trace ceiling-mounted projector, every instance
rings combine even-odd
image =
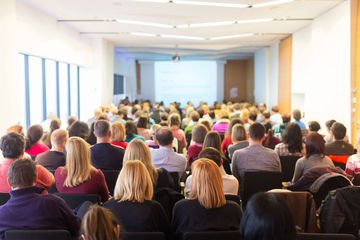
[[[174,54],[176,55],[172,56],[172,61],[176,62],[179,61],[180,61],[180,56],[178,54]]]

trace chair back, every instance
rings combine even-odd
[[[23,239],[30,240],[50,240],[48,239],[55,240],[71,240],[71,236],[68,230],[62,230],[56,229],[58,230],[10,230],[5,232],[5,240],[25,240]]]
[[[299,240],[356,240],[356,238],[354,235],[348,234],[338,234],[320,233],[298,233],[296,239]]]
[[[120,172],[121,171],[115,170],[100,170],[103,172],[110,194],[111,195],[113,196],[114,194],[114,190],[118,176]]]
[[[76,209],[81,206],[84,202],[88,201],[95,204],[99,202],[99,196],[96,194],[78,194],[60,193],[53,194],[63,199],[71,209]]]
[[[166,240],[166,237],[164,233],[162,232],[121,232],[120,235],[120,239],[123,240]]]
[[[280,156],[280,159],[282,171],[282,181],[284,182],[288,182],[292,180],[295,168],[296,163],[300,156]]]
[[[345,170],[346,164],[349,157],[349,155],[328,155],[329,158],[333,161],[334,165],[343,169],[344,170]]]
[[[241,238],[240,239],[241,236],[239,231],[206,231],[202,232],[186,232],[183,237],[183,240],[220,240],[218,239],[225,240],[240,240]]]
[[[161,189],[157,189],[154,193],[153,199],[158,202],[162,205],[170,221],[172,218],[172,214],[173,208],[176,202],[180,200],[184,199],[184,196],[171,188],[159,188]]]
[[[259,192],[265,192],[272,189],[277,189],[282,188],[282,172],[257,171],[252,172],[244,172],[240,180],[240,194],[243,205],[244,208],[251,196]]]
[[[6,203],[10,198],[10,197],[9,193],[0,193],[0,205],[2,205]]]
[[[232,201],[240,205],[241,205],[241,201],[240,197],[236,195],[226,194],[225,196],[226,200]]]
[[[174,186],[174,190],[178,192],[181,192],[180,177],[178,172],[169,172],[169,173],[171,176],[173,180]]]

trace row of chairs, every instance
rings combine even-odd
[[[30,240],[46,240],[50,239],[55,240],[72,240],[69,232],[65,230],[12,230],[5,233],[5,240],[21,240],[25,239]],[[225,240],[241,240],[240,232],[236,231],[209,231],[205,232],[189,232],[184,234],[183,240],[216,240],[220,239]],[[303,233],[298,233],[297,240],[356,240],[355,236],[348,234],[325,234]],[[160,232],[121,232],[121,240],[166,240],[165,234]]]

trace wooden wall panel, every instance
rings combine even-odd
[[[141,93],[141,66],[139,62],[139,61],[136,60],[136,92],[139,96]]]
[[[292,35],[280,41],[279,47],[279,69],[278,102],[280,112],[291,112],[291,85],[292,63]]]

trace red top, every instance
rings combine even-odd
[[[36,143],[27,150],[26,149],[26,153],[27,153],[31,156],[37,156],[39,154],[50,150],[48,146],[44,144],[38,143]]]
[[[221,149],[222,151],[226,156],[227,148],[231,143],[232,145],[231,137],[227,135],[226,135],[223,140],[221,144]]]
[[[111,142],[111,144],[118,146],[124,149],[125,150],[126,150],[128,143],[124,141],[120,142],[116,141],[112,141],[114,142]]]
[[[109,198],[109,191],[105,179],[103,172],[101,170],[93,168],[92,172],[89,179],[75,187],[67,187],[63,185],[67,176],[67,170],[63,167],[58,167],[55,172],[55,179],[56,185],[58,192],[63,193],[86,194],[95,194],[99,195],[101,202],[106,202]]]
[[[196,159],[203,148],[202,144],[192,144],[194,145],[190,145],[188,149],[187,156],[188,162],[188,166],[191,166],[192,162]]]

